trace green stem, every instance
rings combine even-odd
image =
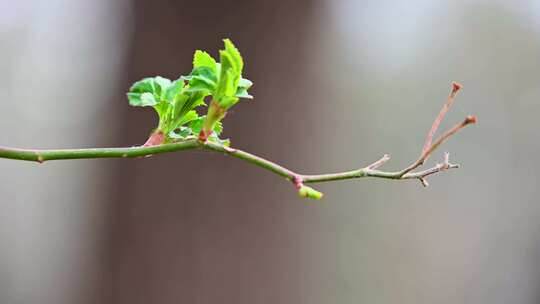
[[[224,107],[223,109],[216,100],[212,100],[208,108],[208,111],[205,120],[204,120],[202,129],[199,135],[199,139],[202,143],[206,141],[213,131],[215,124],[225,117],[227,111]]]
[[[395,172],[390,172],[375,170],[375,164],[378,166],[388,159],[387,156],[374,164],[360,169],[336,173],[313,175],[305,175],[297,173],[280,165],[250,153],[211,142],[202,142],[197,139],[190,139],[190,140],[153,146],[140,146],[125,148],[98,148],[76,149],[40,150],[30,149],[23,149],[4,147],[0,147],[0,158],[30,161],[35,161],[40,163],[53,160],[87,159],[102,158],[137,158],[159,154],[179,151],[199,149],[222,153],[248,162],[252,164],[265,169],[285,178],[293,183],[297,188],[301,188],[304,183],[316,183],[333,181],[357,178],[368,177],[391,179],[421,179],[428,175],[451,168],[456,168],[458,165],[442,166],[438,165],[432,168],[418,172],[412,172],[402,175],[401,171]]]
[[[84,159],[105,158],[133,158],[184,150],[191,150],[200,147],[196,140],[189,140],[175,143],[152,146],[140,146],[125,148],[98,148],[76,149],[43,150],[23,149],[0,147],[0,158],[42,162],[52,160]]]

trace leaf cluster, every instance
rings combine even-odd
[[[205,120],[209,120],[206,115],[200,115],[198,110],[207,105],[207,100],[214,102],[225,112],[242,98],[252,100],[252,96],[248,94],[248,90],[252,85],[251,81],[242,77],[243,60],[238,50],[229,39],[224,39],[225,48],[219,51],[220,62],[216,62],[214,58],[206,52],[198,50],[194,53],[193,64],[193,69],[189,75],[181,76],[176,80],[172,81],[160,76],[145,78],[134,83],[127,94],[130,105],[141,107],[152,107],[156,112],[159,118],[159,123],[156,132],[161,132],[166,135],[166,142],[178,140],[183,140],[197,136],[205,126]],[[219,139],[223,127],[220,121],[222,117],[214,118],[207,124],[211,126],[212,134],[207,139],[226,144],[228,143]]]

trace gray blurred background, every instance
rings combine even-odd
[[[223,38],[231,37],[246,59],[246,76],[254,81],[255,102],[239,104],[225,120],[225,134],[234,145],[269,158],[300,172],[315,173],[358,168],[389,152],[393,157],[385,168],[399,169],[417,157],[427,130],[444,101],[453,79],[465,85],[443,127],[448,127],[471,113],[479,115],[479,124],[452,138],[429,162],[438,161],[445,149],[463,168],[431,178],[427,190],[418,183],[363,179],[318,185],[326,195],[323,201],[300,200],[289,183],[259,168],[220,155],[191,152],[164,155],[142,160],[94,160],[50,162],[42,165],[0,159],[0,303],[442,303],[540,303],[540,209],[538,180],[540,143],[537,138],[537,118],[540,113],[540,1],[388,1],[321,0],[317,1],[83,1],[1,1],[0,21],[0,145],[40,148],[126,146],[142,144],[157,121],[151,110],[128,107],[124,93],[133,81],[156,74],[171,78],[190,72],[192,51],[203,48],[215,56]]]

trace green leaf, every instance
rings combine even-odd
[[[222,69],[217,89],[215,95],[216,99],[219,103],[221,105],[226,108],[225,105],[222,105],[222,99],[225,97],[232,97],[236,92],[236,87],[234,84],[234,71],[231,69],[226,70]]]
[[[241,75],[244,63],[240,53],[238,50],[231,41],[230,39],[224,39],[225,51],[225,52],[228,56],[227,60],[231,60],[231,65],[234,67],[236,76],[237,77],[235,80],[235,85],[237,85]],[[221,61],[222,65],[224,64],[222,58]]]
[[[201,116],[194,120],[192,121],[189,126],[193,131],[194,135],[198,135],[202,129],[206,116]],[[214,126],[212,135],[218,136],[222,133],[223,129],[223,125],[219,120]]]
[[[219,136],[222,132],[223,130],[223,126],[221,121],[217,122],[214,126],[213,133],[214,134],[217,136]]]
[[[183,103],[179,109],[175,107],[175,116],[180,117],[184,115],[193,109],[199,106],[204,105],[204,100],[205,94],[200,92],[187,92],[186,94],[187,98],[183,101]],[[180,106],[179,102],[176,106]]]
[[[231,107],[236,104],[239,100],[239,98],[237,97],[232,97],[226,96],[221,98],[221,102],[220,104],[223,108],[227,109]]]
[[[238,87],[237,91],[236,92],[235,97],[249,99],[253,99],[253,96],[249,95],[246,88],[242,87]]]
[[[141,102],[141,106],[153,106],[157,104],[158,102],[155,98],[153,94],[149,93],[142,93],[140,97]]]
[[[163,132],[173,137],[197,136],[203,127],[213,130],[204,130],[205,134],[209,135],[209,140],[225,144],[229,141],[218,139],[223,129],[220,121],[225,115],[228,109],[235,104],[242,98],[252,99],[247,90],[252,86],[252,82],[242,77],[244,63],[239,51],[229,39],[224,39],[224,49],[219,52],[220,64],[206,52],[197,50],[193,58],[193,69],[188,76],[181,76],[176,82],[160,76],[145,78],[136,82],[132,85],[127,95],[130,105],[137,106],[152,106],[159,116],[158,130]],[[209,112],[208,121],[197,115],[196,108],[205,104],[206,96],[212,96],[212,102],[214,106]]]
[[[219,79],[215,93],[215,99],[222,108],[227,109],[229,108],[238,102],[240,98],[252,99],[253,97],[246,91],[254,84],[241,76],[244,63],[239,51],[238,50],[229,39],[224,39],[225,49],[220,51]]]
[[[167,79],[160,76],[157,76],[153,78],[145,78],[141,80],[134,83],[131,87],[127,95],[130,105],[135,106],[153,106],[157,104],[161,101],[166,99],[164,94],[171,85],[171,81]]]
[[[154,83],[153,78],[149,77],[150,78],[145,78],[141,80],[136,82],[130,87],[129,92],[132,93],[143,93],[148,92],[153,93],[154,91]]]
[[[164,97],[164,99],[170,103],[173,103],[177,95],[184,89],[185,85],[184,81],[181,79],[174,81],[166,90]]]
[[[189,126],[192,130],[194,134],[199,134],[202,129],[204,121],[204,120],[206,116],[201,116],[196,120],[192,121],[189,125]]]
[[[133,106],[142,106],[140,98],[141,93],[127,93],[127,97],[130,105]]]
[[[197,107],[204,104],[204,95],[200,93],[194,93],[184,92],[177,95],[175,101],[174,105],[174,109],[172,112],[172,117],[171,121],[168,125],[168,129],[175,129],[192,121],[199,117],[196,111],[192,110]]]
[[[157,102],[154,97],[153,94],[149,93],[128,93],[127,95],[129,102],[130,105],[135,106],[153,106],[157,104]]]
[[[196,50],[194,55],[193,64],[194,68],[202,67],[206,67],[213,71],[214,74],[218,73],[217,72],[217,65],[215,59],[212,57],[206,52],[198,50]]]
[[[238,85],[239,88],[245,88],[246,90],[250,88],[253,84],[253,82],[249,80],[244,78],[240,78]]]
[[[204,121],[205,116],[199,117],[194,110],[193,112],[187,113],[184,120],[183,118],[182,124],[169,133],[169,136],[174,139],[184,139],[190,136],[196,137],[200,132],[202,128]],[[219,138],[219,136],[223,129],[222,123],[218,122],[214,127],[213,133],[211,135],[208,139],[214,142],[228,146],[231,142],[228,140],[223,140]]]
[[[193,94],[189,94],[186,92],[182,92],[178,94],[177,94],[174,99],[173,104],[174,109],[173,114],[174,117],[178,117],[182,111],[182,109],[184,105],[188,100],[191,96]]]
[[[183,125],[188,123],[199,118],[199,116],[196,111],[192,110],[191,110],[181,117],[179,118],[178,125]]]
[[[188,127],[182,126],[178,128],[170,132],[169,132],[168,136],[173,139],[185,139],[189,136],[192,136],[193,134],[192,129]]]
[[[229,147],[231,143],[232,142],[228,139],[221,139],[212,133],[212,135],[208,137],[208,141],[210,141],[224,146]]]
[[[252,99],[253,99],[253,96],[250,95],[247,90],[254,84],[249,80],[241,77],[239,81],[237,90],[235,96],[239,98]]]
[[[166,93],[168,87],[171,86],[171,80],[168,79],[160,76],[157,76],[153,79],[154,83],[154,95],[157,99],[161,100],[165,100],[165,91]]]
[[[182,79],[187,80],[189,84],[187,91],[190,92],[202,92],[206,94],[211,94],[216,90],[217,82],[217,76],[215,72],[211,68],[204,66],[194,68],[189,76],[183,76]]]
[[[235,92],[238,85],[241,70],[235,64],[235,62],[230,54],[223,50],[220,51],[221,59],[221,67],[220,80],[224,80],[220,83],[222,86],[222,91],[221,93],[225,96],[229,96]]]
[[[155,99],[152,103],[147,96],[144,97],[144,101],[141,95],[144,93],[148,93],[153,94],[154,91],[153,80],[152,78],[145,78],[136,82],[131,86],[129,91],[127,95],[130,105],[135,106],[151,106],[157,103],[156,102]]]

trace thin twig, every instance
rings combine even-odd
[[[454,101],[456,94],[463,86],[453,81],[451,91],[446,102],[435,119],[427,136],[421,153],[418,159],[399,173],[402,176],[424,164],[424,163],[433,151],[441,144],[452,135],[467,125],[476,122],[476,116],[468,116],[464,121],[446,132],[435,141],[435,144],[432,144],[432,139],[444,117]],[[423,179],[422,183],[426,186],[427,182]]]
[[[467,116],[465,120],[448,130],[442,135],[431,145],[428,148],[425,152],[421,154],[420,158],[413,163],[409,166],[400,172],[400,176],[403,176],[413,170],[424,164],[424,163],[427,158],[432,152],[449,138],[457,132],[467,126],[467,125],[476,123],[476,116]]]
[[[453,81],[452,85],[452,89],[445,104],[443,106],[433,123],[431,128],[427,136],[423,147],[422,154],[425,154],[431,145],[432,139],[438,128],[440,124],[444,118],[447,112],[453,103],[456,95],[463,86]]]
[[[432,138],[453,101],[455,95],[461,86],[454,82],[452,92],[432,126],[425,143],[422,153],[418,159],[408,167],[400,171],[394,172],[384,171],[377,169],[391,158],[386,154],[379,160],[361,169],[337,173],[313,175],[304,175],[295,172],[271,161],[244,151],[208,141],[204,142],[194,138],[179,142],[149,146],[142,146],[123,148],[102,148],[46,150],[24,149],[0,147],[0,158],[30,161],[42,163],[46,161],[57,160],[105,158],[137,158],[170,152],[199,149],[222,153],[245,161],[270,171],[287,179],[303,194],[306,190],[305,183],[316,183],[366,177],[370,177],[400,180],[417,179],[421,181],[424,186],[428,185],[426,177],[439,172],[459,167],[459,165],[449,163],[449,154],[445,153],[443,162],[423,171],[411,172],[423,164],[429,155],[450,137],[466,126],[476,122],[476,117],[470,115],[463,121],[445,132],[432,143]]]
[[[373,163],[366,168],[368,168],[372,170],[376,169],[383,165],[385,163],[390,160],[390,156],[388,154],[384,154],[382,158]]]

